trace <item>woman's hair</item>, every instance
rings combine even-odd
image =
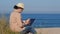
[[[15,5],[13,8],[16,9],[24,9]]]

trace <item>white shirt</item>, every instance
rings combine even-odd
[[[21,26],[23,26],[22,20],[20,19],[22,19],[21,15],[22,14],[17,12],[17,11],[15,11],[11,13],[10,18],[10,24],[9,22],[10,26],[10,29],[15,32],[19,32],[25,29],[26,28],[21,28]]]

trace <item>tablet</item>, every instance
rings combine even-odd
[[[27,24],[30,26],[34,23],[35,19],[30,19],[30,24]]]

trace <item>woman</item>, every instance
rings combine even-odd
[[[14,32],[21,32],[21,34],[25,34],[31,32],[32,34],[36,34],[33,32],[35,32],[31,26],[25,26],[28,25],[30,23],[30,19],[27,19],[24,23],[22,20],[21,14],[24,9],[24,4],[22,3],[18,3],[18,4],[14,6],[14,9],[10,16],[10,29]]]

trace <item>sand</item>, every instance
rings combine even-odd
[[[60,34],[60,28],[35,28],[35,29],[37,32],[37,34]]]

